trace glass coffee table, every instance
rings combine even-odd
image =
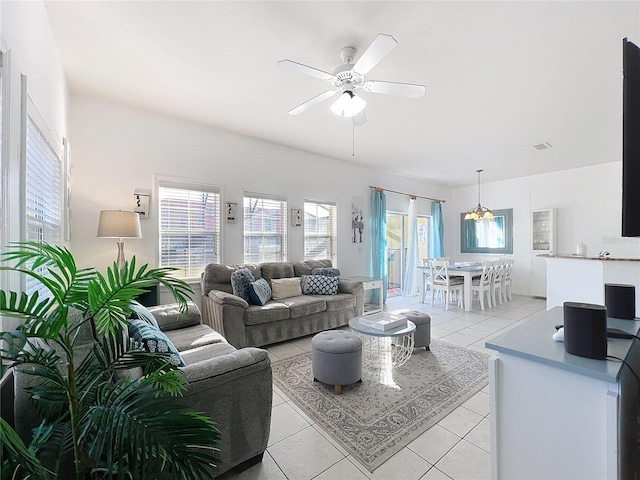
[[[416,327],[414,323],[407,320],[406,325],[387,330],[381,330],[364,325],[360,323],[360,317],[356,317],[349,320],[349,325],[352,330],[360,335],[363,343],[363,360],[368,363],[378,367],[391,368],[399,367],[408,361],[413,351],[414,341],[414,334]]]

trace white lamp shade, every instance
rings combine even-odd
[[[142,237],[139,215],[137,212],[117,210],[102,210],[100,214],[97,237],[108,238],[138,238]]]

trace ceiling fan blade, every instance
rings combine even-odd
[[[298,106],[289,111],[289,115],[297,115],[305,111],[314,105],[323,101],[335,95],[339,90],[329,90],[318,95]]]
[[[354,65],[353,70],[362,75],[366,74],[376,65],[397,45],[397,41],[390,35],[384,34],[378,34],[359,59]]]
[[[365,124],[366,124],[367,120],[364,110],[361,111],[361,112],[352,117],[354,125],[357,126],[361,126]]]
[[[336,78],[333,74],[305,65],[289,60],[280,60],[277,64],[281,67],[287,68],[296,72],[300,73],[324,80],[332,80]]]
[[[367,81],[363,86],[364,90],[368,92],[402,96],[414,98],[420,98],[425,94],[426,88],[424,85],[417,85],[411,84],[380,81]]]

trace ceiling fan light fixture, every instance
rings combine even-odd
[[[333,113],[339,116],[343,116],[347,118],[351,118],[364,110],[366,104],[365,100],[360,97],[355,95],[352,91],[346,90],[331,106],[330,108]]]
[[[466,212],[464,219],[467,220],[472,220],[489,219],[494,217],[494,216],[491,210],[487,208],[482,206],[480,200],[480,173],[484,170],[476,170],[478,177],[478,202],[477,206],[470,210]]]

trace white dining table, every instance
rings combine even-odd
[[[464,281],[464,307],[465,311],[472,311],[472,298],[473,300],[472,283],[473,277],[481,276],[483,268],[482,264],[468,263],[462,263],[460,264],[450,264],[448,267],[448,272],[449,276],[454,276],[463,277]],[[427,265],[423,265],[416,267],[422,272],[422,281],[420,291],[420,302],[424,304],[426,293],[426,278],[430,267]]]

